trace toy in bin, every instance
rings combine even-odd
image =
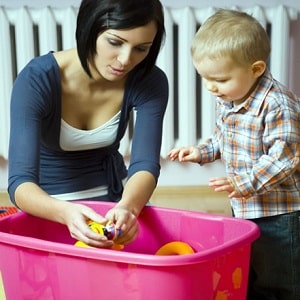
[[[173,242],[169,242],[163,245],[157,250],[155,254],[158,255],[180,255],[191,254],[195,253],[194,249],[188,244],[184,242],[180,241],[171,241]]]
[[[163,245],[156,251],[155,255],[179,255],[190,254],[194,253],[194,249],[188,244],[184,242],[178,241],[173,241],[167,243]],[[105,225],[103,225],[93,221],[89,221],[88,224],[93,231],[105,236],[110,240],[114,240],[121,235],[121,229],[116,229],[115,224],[109,222]],[[118,244],[114,244],[111,249],[118,250],[122,250],[125,246]],[[77,241],[74,246],[85,247],[91,247],[81,241]]]
[[[195,253],[193,248],[189,244],[179,241],[173,241],[163,245],[156,251],[155,255],[177,255],[190,254]],[[93,221],[89,221],[88,224],[93,231],[106,236],[110,240],[114,240],[120,236],[122,232],[121,229],[116,229],[115,224],[109,222],[105,225],[103,225]],[[118,244],[114,244],[110,249],[118,250],[122,250],[125,246]],[[88,247],[93,248],[81,241],[77,241],[74,246],[83,247]]]
[[[0,209],[0,218],[13,214],[18,212],[18,211],[17,207],[13,206],[1,206]]]
[[[117,229],[115,225],[111,222],[109,222],[105,225],[103,225],[93,221],[89,221],[88,224],[89,227],[95,232],[105,236],[110,240],[114,240],[120,236],[121,234],[121,229]],[[122,250],[124,246],[119,244],[114,244],[111,248],[111,249],[118,250]],[[75,244],[75,246],[84,247],[91,247],[81,241],[77,241]]]

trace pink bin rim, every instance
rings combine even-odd
[[[214,220],[235,222],[247,226],[247,230],[242,236],[226,241],[221,246],[216,246],[210,249],[204,249],[193,254],[185,255],[179,255],[161,256],[149,254],[142,254],[123,251],[117,251],[109,249],[82,248],[67,244],[43,240],[36,238],[17,235],[4,232],[1,232],[1,223],[7,220],[16,221],[22,218],[26,218],[27,214],[23,212],[19,212],[0,219],[0,244],[4,243],[20,247],[29,248],[42,251],[57,253],[65,255],[107,261],[154,266],[176,266],[193,264],[208,261],[229,252],[233,249],[250,244],[259,237],[260,233],[258,226],[254,223],[248,220],[238,219],[231,217],[177,209],[165,208],[153,206],[146,206],[146,210],[156,209],[162,212],[172,212],[184,215]],[[106,202],[101,202],[101,206],[108,209],[114,204]],[[93,205],[94,201],[79,201],[88,205]]]

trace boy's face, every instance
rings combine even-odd
[[[229,57],[224,57],[213,59],[205,58],[200,61],[194,61],[194,65],[197,71],[202,78],[207,88],[214,96],[222,98],[224,101],[233,102],[237,105],[241,103],[247,99],[257,78],[252,70],[251,65],[249,67],[241,66],[236,63]]]

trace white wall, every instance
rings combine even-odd
[[[213,163],[200,168],[197,164],[180,165],[182,164],[162,160],[162,169],[159,181],[159,186],[188,185],[206,185],[210,176],[218,176],[224,174],[224,169],[220,162]],[[288,66],[290,82],[289,87],[300,96],[300,19],[298,15],[298,20],[291,23],[290,34],[292,38],[292,45],[290,51],[290,61]],[[218,7],[239,7],[244,8],[259,5],[255,0],[242,1],[234,0],[175,0],[162,0],[163,5],[171,7],[182,7],[186,6],[197,7],[205,7],[209,6]],[[60,7],[71,6],[69,5],[78,6],[81,0],[61,0],[57,1],[51,0],[0,0],[0,6],[15,7],[26,5],[32,7],[41,7],[49,5]],[[277,0],[266,0],[260,5],[270,7],[280,5],[296,8],[300,13],[300,1],[292,0],[279,1]],[[0,157],[0,189],[5,189],[7,185],[7,162]],[[1,108],[1,98],[0,100],[0,110]]]

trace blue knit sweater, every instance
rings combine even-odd
[[[149,171],[157,179],[160,172],[160,154],[163,120],[168,98],[168,81],[162,70],[155,66],[148,76],[142,79],[141,71],[133,70],[127,79],[116,141],[110,146],[98,149],[79,151],[65,151],[60,148],[59,142],[61,123],[61,85],[59,68],[51,52],[45,55],[33,59],[28,64],[19,74],[14,84],[11,100],[11,120],[9,154],[9,177],[8,190],[11,200],[15,203],[14,194],[17,187],[24,182],[32,182],[37,184],[49,194],[57,194],[73,192],[87,189],[102,185],[108,185],[110,197],[120,198],[122,191],[122,185],[121,180],[141,170]],[[124,135],[133,108],[137,112],[135,121],[131,151],[130,163],[127,170],[122,156],[118,151],[120,141]]]

